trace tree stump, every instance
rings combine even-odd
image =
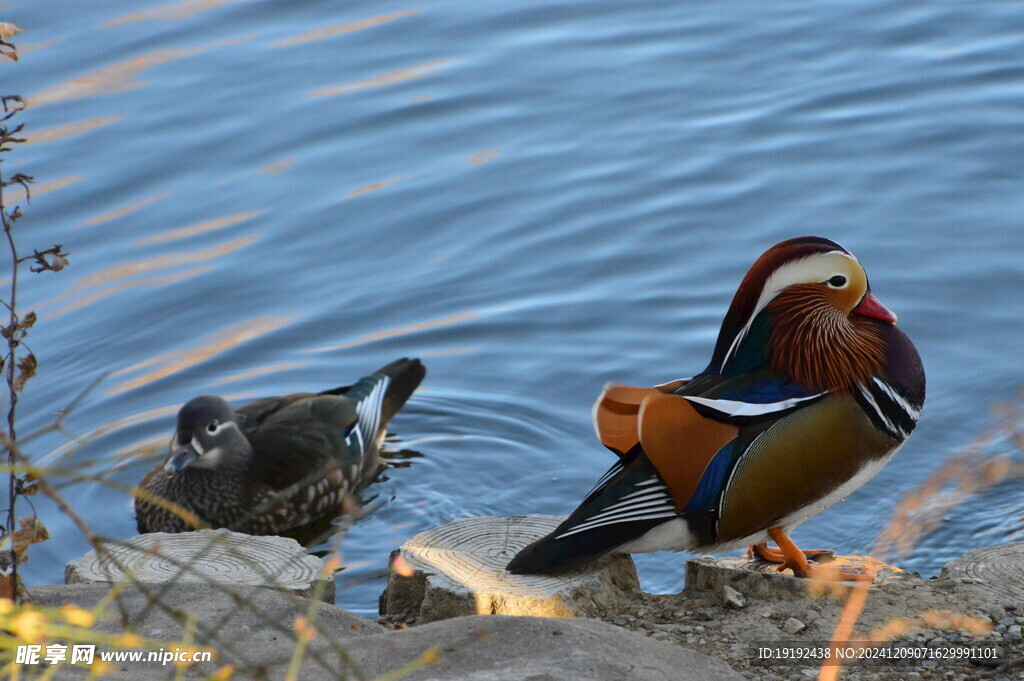
[[[717,558],[709,555],[687,560],[685,576],[685,595],[694,598],[710,595],[715,596],[735,607],[747,597],[764,598],[777,597],[786,592],[804,592],[817,586],[816,580],[796,577],[789,571],[779,572],[776,564],[763,561],[753,561],[744,557],[733,557]],[[914,578],[910,573],[867,556],[837,556],[832,560],[821,564],[837,568],[855,568],[876,570],[875,585]],[[837,584],[854,585],[854,581],[841,581]],[[832,584],[821,579],[823,586]],[[727,590],[738,592],[739,597]]]
[[[959,558],[953,560],[943,567],[942,576],[972,584],[999,597],[1006,602],[1017,604],[1024,603],[1024,541],[999,546],[980,548],[969,552]]]
[[[553,530],[564,518],[534,515],[530,516],[465,518],[418,534],[392,553],[388,586],[380,600],[380,613],[392,620],[410,623],[423,623],[465,615],[496,614],[553,617],[599,616],[601,612],[611,610],[623,595],[640,593],[640,588],[634,564],[628,555],[613,555],[573,573],[556,576],[512,575],[504,569],[511,558],[528,544]],[[413,570],[412,576],[401,576],[394,568],[398,556]]]
[[[65,583],[115,583],[126,578],[126,570],[134,581],[146,583],[187,582],[212,582],[226,586],[239,585],[268,587],[307,597],[313,596],[325,565],[319,558],[310,555],[293,539],[274,536],[253,536],[222,529],[175,533],[151,533],[136,536],[126,542],[109,543],[102,554],[92,549],[82,558],[68,563],[65,570]],[[321,599],[332,604],[335,596],[335,585],[332,577],[328,577],[322,587]]]

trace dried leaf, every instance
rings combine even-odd
[[[13,600],[15,596],[14,574],[0,574],[0,598],[5,599]]]
[[[403,556],[399,555],[392,560],[391,567],[394,573],[398,574],[399,576],[408,578],[413,576],[415,572],[414,568],[409,563]]]
[[[24,32],[22,28],[13,22],[0,22],[0,40],[6,41],[15,35]]]
[[[26,475],[16,478],[17,489],[17,493],[22,496],[27,496],[35,494],[39,491],[39,483],[36,477],[29,473],[24,474]]]
[[[35,516],[19,517],[19,529],[12,533],[13,539],[13,549],[19,563],[27,562],[26,551],[31,544],[38,543],[47,540],[50,536],[47,529],[39,519]]]
[[[19,373],[14,382],[13,389],[16,391],[22,391],[27,381],[36,375],[37,361],[34,355],[31,353],[20,359],[18,363]]]

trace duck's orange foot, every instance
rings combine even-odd
[[[786,559],[781,550],[775,548],[769,547],[767,542],[748,546],[747,554],[748,558],[752,560],[757,559],[768,562],[775,563],[786,563]],[[827,549],[801,550],[806,559],[818,562],[829,562],[835,558],[835,551]]]
[[[788,569],[792,570],[795,576],[806,578],[816,578],[829,580],[872,581],[873,576],[860,569],[854,568],[836,568],[826,565],[815,565],[808,562],[809,554],[814,553],[801,551],[789,537],[782,528],[770,528],[769,534],[778,546],[778,550],[768,549],[767,544],[755,545],[751,547],[751,551],[762,558],[766,554],[778,559],[764,558],[769,561],[779,563],[778,570],[782,571]],[[828,551],[819,551],[817,555],[830,554],[834,558],[834,552]]]

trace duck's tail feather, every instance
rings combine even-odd
[[[608,471],[576,510],[550,534],[525,547],[506,567],[514,574],[558,574],[576,570],[621,548],[661,524],[676,517],[672,500],[654,469],[638,444]]]
[[[401,408],[419,385],[425,376],[426,370],[419,359],[403,358],[390,363],[352,385],[325,391],[325,394],[344,395],[355,404],[358,417],[358,429],[362,438],[368,443],[375,442],[390,420]]]
[[[387,365],[378,370],[375,375],[387,376],[390,380],[384,394],[381,409],[381,427],[385,426],[396,413],[401,409],[423,380],[426,374],[426,368],[418,358],[402,358]]]

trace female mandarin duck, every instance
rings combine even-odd
[[[180,409],[168,460],[150,470],[139,484],[148,496],[168,500],[190,512],[205,524],[251,534],[314,537],[343,511],[343,504],[348,495],[358,495],[380,472],[379,452],[390,419],[400,410],[426,375],[420,360],[402,358],[351,385],[318,393],[302,393],[258,400],[235,410],[221,397],[204,396],[191,399]],[[194,529],[184,518],[148,498],[136,497],[135,507],[139,532],[182,532]]]
[[[594,405],[594,424],[600,441],[620,457],[568,519],[547,536],[526,547],[507,566],[512,573],[557,573],[572,570],[613,552],[680,550],[715,552],[747,546],[759,556],[807,577],[814,568],[806,559],[825,552],[801,552],[787,535],[793,528],[842,499],[872,478],[902,446],[916,425],[925,398],[925,379],[920,358],[909,338],[895,326],[897,317],[872,295],[864,269],[852,254],[832,241],[814,236],[787,240],[764,252],[745,276],[725,317],[710,364],[701,374],[648,389],[609,384]],[[767,547],[769,537],[778,544],[778,551]]]

